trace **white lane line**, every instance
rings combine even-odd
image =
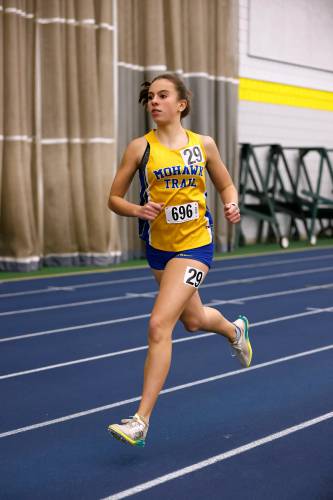
[[[258,276],[246,278],[225,281],[216,283],[212,283],[200,285],[200,289],[205,288],[209,288],[217,286],[227,286],[235,284],[245,283],[249,283],[268,280],[273,279],[277,279],[286,277],[303,275],[316,273],[325,272],[333,270],[333,267],[321,267],[323,268],[312,269],[282,273],[266,275],[264,276]]]
[[[333,344],[322,347],[279,358],[252,366],[246,369],[240,369],[230,372],[223,373],[218,375],[175,386],[161,390],[160,395],[172,393],[181,390],[227,378],[234,376],[248,373],[252,371],[300,358],[327,351],[333,349]],[[57,424],[89,415],[105,411],[114,408],[126,405],[140,400],[141,396],[135,397],[98,407],[57,418],[41,422],[27,426],[0,433],[0,439],[14,435]]]
[[[0,342],[7,342],[40,336],[48,335],[56,333],[61,333],[71,331],[79,331],[85,329],[92,328],[141,319],[149,317],[150,313],[145,314],[120,318],[98,322],[89,323],[80,325],[76,325],[62,328],[54,329],[8,337],[0,338]],[[203,305],[207,306],[216,306],[228,304],[244,303],[248,301],[266,298],[309,292],[317,290],[331,288],[333,287],[333,283],[327,283],[329,284],[317,285],[296,289],[286,290],[264,294],[243,297],[224,300],[215,299]]]
[[[81,364],[104,359],[149,349],[147,345],[137,347],[108,353],[100,355],[88,357],[61,363],[39,367],[33,369],[10,373],[0,376],[0,380],[4,380],[41,372],[74,365]],[[326,312],[333,312],[333,307],[327,308],[313,310],[269,319],[254,323],[251,324],[251,329],[261,326],[278,322],[291,320],[306,316],[317,315]],[[182,338],[173,340],[172,343],[178,343],[207,338],[217,334],[213,333],[205,333],[196,335],[183,337]]]
[[[87,288],[101,286],[107,286],[116,284],[137,282],[154,280],[153,276],[141,276],[143,277],[116,279],[115,280],[101,281],[88,283],[59,286],[50,286],[47,288],[17,292],[6,293],[0,294],[0,298],[5,298],[53,292],[62,290],[67,291],[74,291],[77,289]],[[238,265],[220,268],[214,268],[209,271],[209,274],[223,272],[225,272],[243,269],[249,269],[265,267],[271,267],[277,265],[279,265],[311,261],[320,260],[328,258],[333,258],[333,252],[332,255],[317,256],[298,259],[275,260],[275,261],[253,264],[248,264]]]
[[[127,297],[132,298],[142,298],[140,297],[149,298],[155,298],[156,294],[157,296],[158,291],[151,291],[153,292],[136,293],[132,292],[134,293],[128,292],[126,293]]]
[[[292,289],[275,292],[270,293],[247,296],[227,300],[221,299],[215,299],[203,305],[207,306],[216,306],[228,304],[243,304],[249,301],[267,298],[290,295],[300,293],[304,293],[313,291],[317,290],[333,288],[333,282],[328,284],[311,286],[297,289]]]
[[[227,286],[235,284],[247,283],[251,283],[273,279],[280,279],[286,277],[302,275],[325,272],[333,270],[333,266],[297,271],[260,276],[224,281],[200,285],[200,289],[207,288]],[[75,302],[70,303],[53,305],[34,308],[21,309],[8,311],[0,312],[0,316],[6,316],[51,310],[75,307],[100,303],[105,303],[120,300],[125,300],[137,298],[137,296],[133,297],[132,294],[127,294],[123,296]],[[153,293],[157,294],[158,292],[144,292],[139,295],[147,298],[147,294],[152,295]]]
[[[96,282],[87,283],[81,284],[75,284],[67,286],[60,287],[50,286],[46,288],[16,292],[6,293],[0,294],[0,298],[6,298],[19,296],[30,295],[53,292],[61,290],[61,289],[74,291],[77,289],[94,287],[99,286],[104,286],[115,285],[123,283],[129,283],[154,280],[154,276],[142,276],[144,277],[131,278],[127,278]]]
[[[146,313],[148,314],[137,315],[98,322],[72,326],[63,328],[55,329],[48,330],[26,334],[10,337],[0,339],[0,342],[8,342],[14,340],[19,340],[34,337],[48,335],[56,333],[61,333],[71,331],[79,331],[85,329],[98,327],[113,324],[127,322],[150,317],[151,313]]]
[[[75,291],[75,287],[71,286],[49,286],[47,290],[47,291],[51,292],[52,291],[71,291],[69,292]],[[26,292],[17,292],[21,295],[24,295],[33,293],[36,291],[30,291]],[[3,295],[0,295],[0,297],[3,297]],[[4,294],[5,296],[7,295],[5,294]]]
[[[113,302],[123,300],[130,300],[141,297],[146,298],[149,293],[149,299],[151,294],[156,292],[145,292],[143,293],[134,295],[130,293],[127,293],[124,295],[113,297],[109,297],[101,299],[88,300],[48,306],[39,307],[0,312],[0,316],[7,316],[20,314],[37,312],[42,311],[76,307],[104,303]]]
[[[120,500],[158,486],[169,481],[174,480],[225,460],[271,442],[320,423],[330,419],[333,417],[333,411],[332,411],[312,419],[305,421],[272,434],[268,435],[246,444],[214,456],[186,467],[179,469],[146,482],[137,485],[107,497],[101,500]]]

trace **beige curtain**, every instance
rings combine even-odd
[[[0,51],[4,56],[0,62],[1,74],[2,119],[0,132],[2,153],[0,162],[1,202],[0,225],[1,230],[0,251],[0,265],[2,269],[30,269],[43,265],[114,262],[120,256],[120,245],[116,218],[112,217],[107,208],[107,197],[115,169],[114,58],[115,29],[113,15],[114,4],[109,0],[24,0],[0,2],[1,29],[3,46]]]
[[[236,146],[238,23],[237,2],[233,0],[0,0],[0,151],[0,269],[27,270],[45,265],[74,264],[105,264],[141,255],[143,250],[137,234],[137,220],[112,215],[107,208],[108,192],[121,155],[130,139],[145,133],[152,125],[137,101],[141,82],[165,71],[177,71],[194,93],[193,113],[183,124],[196,131],[213,136],[235,181],[237,176]],[[233,243],[232,235],[222,216],[222,207],[214,190],[208,185],[209,205],[214,217],[217,250],[225,250]],[[139,187],[136,179],[128,196],[138,202]]]
[[[36,151],[33,139],[34,131],[34,84],[35,46],[34,25],[33,20],[34,0],[17,3],[11,2],[0,2],[0,38],[2,46],[0,52],[0,106],[1,110],[0,133],[0,192],[1,196],[0,213],[0,262],[2,268],[10,267],[16,263],[24,262],[24,257],[28,257],[28,261],[37,261],[38,241],[36,219],[37,215],[36,186],[33,180],[36,176]]]
[[[118,151],[120,156],[129,140],[146,132],[151,126],[141,106],[137,102],[140,85],[144,80],[149,80],[161,72],[174,71],[180,74],[194,94],[193,110],[190,116],[184,120],[184,125],[200,133],[214,136],[222,156],[236,184],[238,180],[237,142],[238,62],[238,2],[231,0],[123,0],[118,3],[119,59],[118,63],[119,71],[119,136]],[[233,244],[233,229],[226,223],[222,214],[222,205],[210,182],[208,188],[208,203],[214,218],[216,247],[219,251],[229,249]],[[137,220],[123,218],[121,229],[123,250],[130,255],[139,255],[143,249],[136,235]],[[139,189],[137,180],[129,191],[129,199],[137,202]]]

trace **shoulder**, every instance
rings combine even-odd
[[[216,143],[212,137],[195,132],[191,130],[186,130],[194,137],[199,138],[200,141],[203,146],[204,146],[205,150],[216,149],[217,149]]]
[[[146,137],[142,136],[132,140],[128,145],[125,152],[126,156],[131,158],[131,159],[135,160],[136,164],[140,162],[147,146],[147,142]]]
[[[216,154],[217,150],[217,146],[213,138],[209,136],[204,135],[200,135],[200,138],[207,154],[208,156],[212,154]]]
[[[215,147],[216,147],[216,144],[213,138],[209,136],[204,135],[200,135],[201,140],[205,148],[208,147],[208,148]]]
[[[139,151],[146,148],[147,144],[147,138],[146,140],[145,136],[141,136],[132,140],[128,145],[127,148],[128,149],[132,151]]]

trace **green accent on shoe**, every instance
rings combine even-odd
[[[244,332],[245,338],[248,342],[249,340],[249,322],[247,317],[243,315],[239,315],[239,319],[240,319],[244,322],[245,328]]]
[[[123,443],[126,443],[132,446],[144,447],[145,445],[145,440],[141,439],[135,441],[131,439],[123,433],[117,431],[110,426],[109,428],[108,426],[108,431],[114,438]]]

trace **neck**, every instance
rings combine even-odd
[[[185,130],[182,126],[180,122],[176,124],[168,124],[157,127],[156,132],[159,141],[163,144],[172,149],[178,149],[182,147],[185,147],[188,141],[187,135]]]

